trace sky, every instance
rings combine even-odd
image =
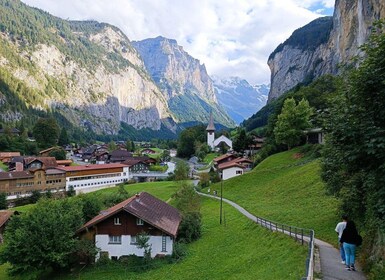
[[[39,8],[64,19],[75,20],[94,20],[111,24],[120,28],[130,40],[136,41],[159,36],[174,39],[191,55],[205,65],[209,74],[224,78],[235,76],[241,77],[254,85],[270,82],[270,71],[267,64],[268,57],[279,44],[283,42],[298,28],[321,16],[332,15],[335,0],[107,0],[21,0],[26,4]]]

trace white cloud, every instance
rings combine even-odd
[[[248,1],[226,0],[201,0],[187,1],[165,0],[106,0],[22,0],[27,4],[38,7],[64,19],[81,20],[92,19],[109,23],[117,26],[124,31],[130,40],[141,40],[147,38],[161,36],[176,39],[184,48],[190,54],[205,64],[209,73],[224,77],[229,76],[239,76],[254,84],[269,82],[270,72],[266,63],[269,54],[295,30],[321,15],[316,12],[309,11],[311,7],[318,6],[317,10],[333,7],[335,0],[260,0]]]

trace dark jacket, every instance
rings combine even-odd
[[[351,244],[356,244],[357,246],[358,240],[358,232],[356,228],[355,223],[352,221],[348,221],[346,225],[346,227],[343,232],[340,240],[341,244],[343,242]]]

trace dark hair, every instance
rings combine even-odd
[[[348,220],[348,216],[344,214],[343,216],[342,214],[342,219],[347,221]]]

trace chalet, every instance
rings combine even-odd
[[[134,157],[123,162],[123,164],[127,165],[129,168],[130,175],[132,176],[133,173],[146,172],[148,172],[149,168],[149,165],[144,161],[140,159],[138,159]]]
[[[99,164],[103,164],[107,162],[108,160],[109,155],[108,151],[97,151],[95,154],[96,163]]]
[[[58,169],[65,171],[66,175],[66,189],[67,191],[73,188],[77,194],[81,192],[90,192],[101,189],[115,186],[118,184],[125,182],[129,179],[129,167],[126,165],[118,163],[113,164],[95,164],[76,166],[72,166],[58,167]]]
[[[97,259],[102,255],[107,256],[112,259],[117,259],[123,256],[133,255],[144,256],[144,250],[137,247],[137,236],[142,233],[146,234],[150,237],[148,242],[151,247],[151,257],[162,255],[171,255],[173,250],[173,246],[181,220],[181,216],[178,210],[161,200],[145,192],[140,193],[102,212],[84,225],[77,232],[80,238],[94,240],[96,245],[100,250]]]
[[[59,169],[53,168],[44,169],[36,168],[26,171],[0,172],[0,192],[6,192],[8,200],[16,199],[20,197],[25,197],[31,195],[33,191],[37,191],[44,192],[48,191],[55,192],[60,192],[65,191],[65,183],[66,181],[65,176],[65,172]]]
[[[226,154],[222,155],[218,157],[213,159],[214,164],[216,167],[221,164],[227,162],[231,161],[237,158],[238,157],[234,154]]]
[[[231,160],[223,161],[219,164],[217,165],[217,169],[221,171],[223,180],[227,180],[228,179],[236,176],[243,175],[245,171],[247,171],[251,170],[253,163],[252,161],[246,158],[240,157]],[[231,157],[227,157],[228,160]]]
[[[124,161],[133,157],[132,153],[126,150],[114,150],[116,151],[112,151],[109,156],[109,162],[114,163],[119,163],[124,162]]]
[[[4,163],[9,163],[13,157],[15,157],[20,156],[20,152],[0,152],[0,161]]]
[[[243,175],[245,167],[233,161],[229,162],[223,163],[218,166],[218,168],[222,173],[222,180],[226,180],[236,176]]]
[[[51,152],[61,148],[57,147],[50,147],[50,148],[40,151],[39,154],[42,157],[48,157]]]
[[[95,154],[97,151],[98,146],[97,145],[93,145],[83,150],[82,156],[82,160],[85,162],[90,162],[95,159]]]
[[[58,166],[56,159],[53,157],[25,157],[24,160],[24,167],[26,170],[33,169],[43,169],[54,168]]]
[[[141,153],[143,155],[152,154],[156,154],[157,152],[155,150],[148,148],[146,148],[142,150]]]

